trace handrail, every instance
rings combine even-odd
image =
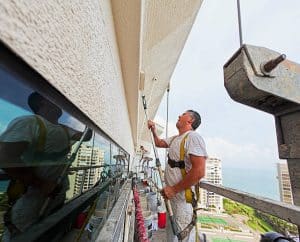
[[[110,215],[105,222],[101,230],[96,230],[95,232],[95,236],[92,236],[91,242],[92,241],[98,242],[115,241],[123,241],[124,237],[124,229],[125,217],[128,216],[127,213],[127,209],[128,205],[131,201],[130,197],[132,196],[131,187],[131,181],[127,180],[123,186],[122,189],[119,190],[119,194],[116,202],[112,210]]]
[[[85,166],[71,167],[67,170],[69,171],[73,171],[86,170],[96,168],[108,167],[113,166],[117,166],[115,165],[96,165],[92,166]]]
[[[121,166],[123,165],[115,164],[108,165],[104,164],[104,165],[85,166],[72,167],[68,168],[68,171],[74,171],[85,170],[97,168],[107,167],[118,166],[118,165]],[[9,175],[2,170],[0,168],[0,181],[10,180],[11,179]],[[128,167],[128,165],[125,165],[125,167]]]
[[[226,187],[221,185],[217,185],[204,181],[200,181],[200,187],[207,190],[231,199],[244,204],[261,211],[277,217],[299,226],[300,226],[300,207],[298,206],[288,204],[263,197],[254,195],[249,193]]]

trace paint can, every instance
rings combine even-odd
[[[162,229],[166,227],[166,211],[161,211],[163,212],[158,212],[158,228]]]
[[[147,231],[148,237],[149,238],[153,237],[152,236],[152,216],[151,211],[145,211],[143,212],[142,212],[144,220],[144,224]]]
[[[157,194],[154,192],[150,192],[147,196],[147,198],[148,206],[150,210],[152,213],[156,213],[157,211]]]

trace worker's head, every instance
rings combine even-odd
[[[62,110],[56,105],[41,95],[37,92],[34,92],[30,94],[28,98],[28,104],[29,106],[35,114],[41,115],[43,117],[49,120],[50,119],[54,121],[58,120],[59,118],[62,114]]]
[[[192,130],[196,130],[199,126],[201,123],[201,118],[198,112],[197,112],[193,110],[188,110],[178,117],[178,122],[177,120],[176,126],[178,129],[185,128],[189,128]]]
[[[193,110],[187,110],[187,111],[192,117],[193,121],[192,126],[193,130],[195,130],[200,126],[201,122],[201,117],[199,113]]]

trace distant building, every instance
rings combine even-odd
[[[289,204],[293,204],[293,199],[291,187],[290,178],[287,164],[285,163],[277,163],[278,180],[279,184],[280,198],[281,201]]]
[[[209,182],[214,184],[221,185],[222,185],[222,171],[221,160],[216,158],[208,158],[206,161],[206,170],[204,179]],[[216,194],[212,192],[210,192],[204,189],[200,189],[200,207],[208,209],[212,209],[217,211],[218,212],[222,212],[223,210],[223,197]]]
[[[82,186],[82,192],[92,187],[100,178],[100,174],[102,170],[102,166],[101,168],[97,168],[77,171],[77,172],[69,177],[70,184],[70,188],[67,194],[67,197],[70,198],[77,194],[79,194]],[[86,145],[81,145],[80,149],[79,149],[75,160],[73,164],[74,167],[83,166],[95,166],[104,164],[104,153],[105,151],[99,148]]]

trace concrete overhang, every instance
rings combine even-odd
[[[145,117],[141,97],[142,93],[146,96],[149,118],[153,119],[170,81],[171,77],[200,7],[203,0],[178,0],[174,1],[164,0],[154,1],[146,0],[142,1],[138,0],[123,1],[113,0],[112,2],[116,33],[118,41],[120,57],[127,102],[134,140],[135,145],[139,146],[142,141],[149,141],[149,135],[145,125]],[[140,84],[140,73],[143,73],[144,78],[144,82]]]
[[[140,62],[140,35],[141,23],[142,1],[138,0],[127,0],[129,1],[112,0],[112,10],[114,19],[116,35],[118,44],[122,73],[125,91],[126,98],[134,143],[135,147],[137,144],[138,111],[139,95],[139,84]]]

